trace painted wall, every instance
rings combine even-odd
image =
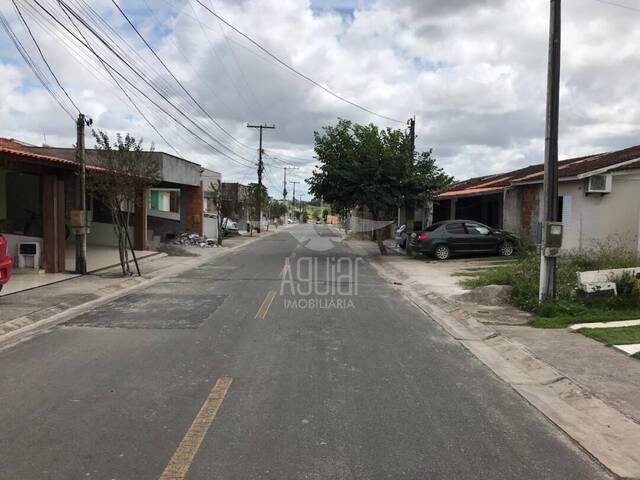
[[[87,237],[87,245],[105,246],[118,247],[117,238],[113,228],[113,225],[109,223],[92,222],[90,234]],[[135,234],[133,226],[129,226],[129,233],[132,243],[135,239]],[[70,239],[74,236],[72,233]]]
[[[639,250],[640,206],[640,175],[614,175],[612,193],[604,195],[595,194],[585,195],[585,186],[582,181],[570,182],[561,182],[559,188],[559,194],[563,196],[563,222],[565,226],[564,248],[569,249],[589,248],[595,246],[597,242],[609,242],[626,248],[635,250]]]
[[[585,184],[583,180],[559,182],[559,195],[563,197],[562,220],[565,227],[563,249],[568,250],[595,247],[598,243],[607,242],[626,248],[640,251],[640,174],[626,173],[614,175],[612,193],[604,195],[595,194],[585,195]],[[513,187],[505,191],[504,214],[504,228],[521,236],[526,240],[533,243],[539,242],[539,229],[542,206],[542,185],[536,184]]]
[[[162,180],[165,182],[193,186],[200,186],[202,167],[199,165],[162,152]]]

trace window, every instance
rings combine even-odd
[[[468,233],[472,235],[486,235],[490,234],[490,229],[484,225],[472,223],[466,223],[466,228]]]
[[[149,214],[155,216],[179,220],[180,218],[180,189],[151,189],[149,196]]]
[[[462,223],[453,223],[451,224],[447,224],[446,228],[446,232],[454,234],[463,235],[467,233]]]
[[[180,190],[151,190],[149,198],[149,209],[161,212],[168,212],[179,213],[180,209],[179,201],[180,199]]]
[[[558,201],[558,214],[557,221],[562,222],[565,226],[569,226],[571,222],[572,198],[573,197],[565,195],[563,196],[559,196]]]

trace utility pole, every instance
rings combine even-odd
[[[543,227],[542,232],[542,238],[539,300],[542,301],[556,298],[557,291],[556,278],[556,257],[551,255],[545,247],[549,222],[558,221],[558,148],[559,113],[560,70],[561,48],[561,0],[550,0],[550,29],[548,69],[547,101],[545,139],[544,190],[543,189],[544,200],[542,212]]]
[[[85,140],[85,125],[90,126],[92,123],[91,119],[87,120],[84,114],[80,113],[77,120],[77,135],[76,158],[79,165],[79,176],[77,200],[76,208],[78,209],[74,216],[73,226],[76,234],[76,252],[75,273],[80,274],[87,274],[87,244],[88,222],[86,199],[86,163]]]
[[[409,130],[411,145],[410,153],[411,155],[411,159],[412,161],[415,151],[415,140],[416,136],[415,131],[415,116],[408,120]]]
[[[296,184],[301,183],[298,181],[290,181],[289,183],[293,184],[293,189],[292,202],[292,206],[294,214],[295,216],[295,192]]]
[[[416,136],[415,131],[415,116],[406,121],[409,128],[410,148],[408,161],[410,165],[412,163],[415,155],[415,140]],[[404,207],[406,210],[406,205],[399,205],[398,208],[398,228],[402,225],[401,218],[401,212]],[[423,214],[422,222],[424,227],[424,216]],[[408,220],[405,218],[405,222],[405,226]],[[413,226],[409,227],[413,229]],[[406,218],[406,211],[405,216]]]
[[[258,219],[259,231],[261,231],[262,221],[262,175],[264,170],[264,166],[262,158],[263,152],[262,144],[263,138],[263,129],[276,129],[275,125],[270,126],[266,125],[255,125],[247,124],[247,128],[258,128],[260,132],[259,137],[259,147],[258,154],[259,152],[258,171],[258,190],[256,202],[257,203]]]
[[[287,193],[288,195],[286,184],[287,186],[287,170],[296,170],[299,168],[297,167],[284,167],[283,189],[283,201],[286,207],[286,203]],[[287,210],[287,218],[289,217],[288,212],[288,207]]]

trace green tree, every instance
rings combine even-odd
[[[359,125],[340,118],[336,126],[325,126],[321,132],[315,132],[315,151],[320,164],[308,181],[310,193],[331,203],[337,211],[344,212],[356,207],[365,207],[375,221],[382,220],[386,213],[400,206],[427,202],[441,189],[453,180],[439,168],[429,152],[411,154],[411,140],[408,133],[398,129],[380,129],[374,125]],[[387,253],[382,241],[382,233],[380,229],[374,232],[381,254]]]
[[[252,225],[251,229],[253,232],[253,224],[257,223],[259,231],[261,224],[261,219],[257,218],[259,214],[258,209],[258,203],[259,199],[263,214],[267,212],[269,198],[267,189],[263,184],[261,187],[256,183],[250,183],[247,187],[247,194],[245,200],[245,205],[249,212],[249,219],[252,220]]]
[[[271,219],[275,219],[280,218],[286,215],[288,208],[286,204],[282,201],[272,200],[269,205],[270,207],[270,215]]]
[[[134,209],[143,207],[139,203],[143,195],[139,194],[160,181],[160,164],[152,158],[153,145],[148,152],[142,149],[142,140],[138,141],[130,135],[116,134],[116,141],[113,145],[105,131],[92,131],[93,135],[96,141],[97,157],[99,163],[103,170],[95,170],[90,172],[88,176],[88,190],[104,203],[111,213],[113,227],[118,243],[121,267],[123,275],[130,275],[130,270],[127,244],[128,236],[128,229],[131,222],[131,214]]]

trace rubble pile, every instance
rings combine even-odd
[[[217,246],[217,240],[212,238],[208,238],[194,233],[185,232],[177,236],[173,242],[173,244],[177,245],[188,246],[194,246],[202,248],[212,248]]]

